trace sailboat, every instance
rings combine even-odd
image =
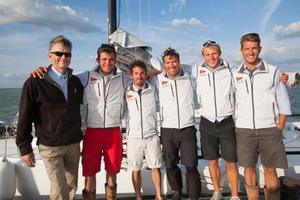
[[[0,167],[0,199],[49,199],[50,190],[50,186],[44,165],[39,155],[36,143],[36,137],[32,143],[34,152],[36,156],[36,166],[33,168],[24,167],[19,157],[18,151],[13,138],[0,140],[0,147],[4,147],[0,153],[1,160]],[[145,42],[126,31],[116,26],[116,0],[108,0],[109,14],[109,37],[108,35],[109,42],[115,46],[117,51],[117,65],[120,70],[127,71],[127,67],[130,62],[137,58],[145,62],[149,70],[162,70],[162,63],[150,53],[151,47]],[[283,139],[288,156],[289,168],[284,170],[279,168],[277,171],[279,176],[291,176],[300,181],[300,161],[299,157],[300,151],[300,120],[288,122],[283,135]],[[131,182],[131,171],[127,170],[126,151],[126,140],[124,143],[124,155],[121,172],[119,173],[117,182],[118,186],[118,198],[125,198],[129,199],[134,197],[134,189]],[[198,170],[200,173],[202,185],[202,197],[210,196],[213,191],[213,187],[206,161],[202,159],[199,134],[198,132],[198,151],[199,155],[198,166]],[[145,162],[145,166],[142,172],[142,192],[143,196],[149,199],[153,199],[155,192],[151,179],[151,171],[147,168]],[[223,194],[230,194],[230,187],[227,180],[225,168],[225,164],[220,160],[222,170],[220,182]],[[105,180],[105,173],[102,172],[97,174],[97,198],[103,198],[105,192],[103,187]],[[173,192],[168,183],[164,168],[162,168],[162,193],[167,196]],[[81,192],[84,186],[84,177],[81,176],[82,172],[82,168],[80,165],[78,183],[77,198],[81,199]],[[245,193],[243,177],[243,168],[239,167],[239,171],[240,177],[239,190],[241,194]],[[259,184],[262,189],[264,184],[262,166],[259,166]],[[290,82],[291,86],[299,84],[299,76],[295,72],[293,81]],[[199,127],[200,119],[199,113],[195,111],[196,127]],[[185,180],[185,169],[179,164],[182,169],[183,182]],[[182,190],[186,193],[186,187]],[[187,184],[183,183],[184,187]]]

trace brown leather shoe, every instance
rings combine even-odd
[[[90,192],[89,192],[85,189],[82,190],[82,195],[84,200],[96,200],[96,191]]]
[[[114,185],[116,186],[112,187],[108,186],[106,182],[105,185],[105,199],[108,200],[116,200],[116,196],[117,184]]]

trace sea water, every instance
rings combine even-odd
[[[8,122],[12,120],[15,116],[19,109],[19,105],[21,96],[22,89],[20,88],[10,88],[6,89],[0,89],[0,119],[1,121]],[[296,119],[300,120],[300,85],[299,85],[293,88],[288,88],[288,91],[292,107],[292,111],[294,115],[297,115],[289,118],[291,119]]]

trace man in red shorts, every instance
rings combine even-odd
[[[124,78],[123,74],[116,71],[116,53],[113,46],[103,43],[97,51],[97,62],[99,66],[95,69],[78,75],[81,80],[86,79],[86,84],[84,84],[84,92],[83,99],[86,110],[86,122],[87,128],[84,136],[82,156],[83,176],[85,176],[85,188],[83,191],[83,195],[84,199],[95,199],[96,189],[96,173],[100,171],[101,160],[102,156],[104,157],[106,176],[105,191],[106,199],[116,199],[116,175],[120,170],[122,155],[122,139],[120,129],[121,121],[121,117],[123,110],[125,80],[129,78]]]
[[[84,88],[83,101],[86,113],[86,126],[87,128],[84,136],[83,145],[82,156],[83,176],[86,177],[85,182],[85,187],[82,193],[85,200],[96,200],[96,174],[101,170],[101,158],[104,157],[106,176],[105,191],[106,199],[116,199],[116,175],[120,170],[122,155],[122,140],[120,128],[121,122],[121,116],[123,112],[124,96],[125,88],[131,81],[129,76],[118,72],[115,66],[116,62],[116,52],[113,46],[108,44],[102,44],[97,51],[97,59],[98,66],[94,69],[90,71],[85,71],[75,75],[80,81]],[[41,78],[47,69],[42,67],[35,70],[32,74],[33,77],[39,77]]]

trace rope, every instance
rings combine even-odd
[[[126,10],[128,25],[130,22],[130,9],[129,6],[130,8],[129,1],[128,0],[125,1]]]
[[[117,9],[117,28],[119,28],[120,24],[120,19],[121,5],[121,0],[119,0],[117,3],[118,8]]]
[[[141,0],[139,0],[139,13],[140,23],[139,21],[140,25],[140,35],[141,33],[141,25],[142,27],[141,22],[142,13],[141,8]]]
[[[150,0],[148,0],[148,24],[149,26],[151,22],[150,17],[151,17],[150,12]]]

